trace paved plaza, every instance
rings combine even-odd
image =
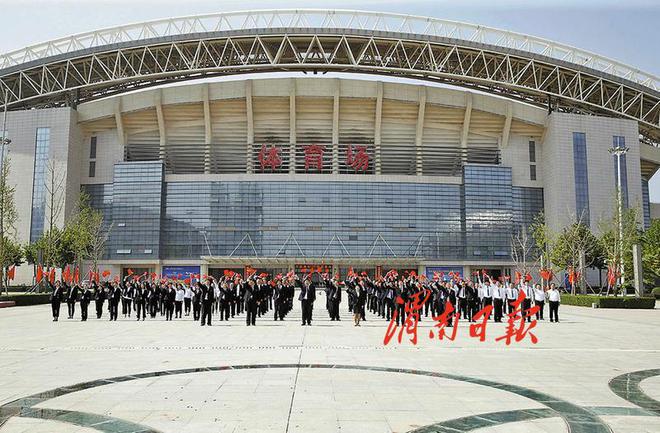
[[[61,318],[59,323],[51,322],[49,305],[0,309],[0,367],[0,433],[41,432],[171,432],[175,433],[234,432],[487,432],[498,433],[569,432],[604,432],[629,433],[660,432],[660,310],[597,310],[565,306],[560,309],[561,323],[540,322],[533,331],[539,340],[536,345],[527,340],[507,346],[495,340],[507,325],[488,323],[486,342],[470,338],[467,323],[460,323],[456,341],[430,340],[431,319],[420,323],[418,344],[392,342],[387,346],[382,345],[387,323],[370,315],[362,327],[354,327],[343,303],[341,323],[328,321],[322,296],[317,302],[313,327],[300,327],[298,304],[284,322],[273,322],[271,317],[257,319],[257,327],[245,327],[243,316],[205,328],[187,318],[168,323],[161,318],[139,322],[120,318],[118,322],[92,319],[85,323]]]

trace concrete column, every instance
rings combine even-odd
[[[295,174],[295,170],[297,133],[296,101],[296,80],[292,78],[291,82],[290,89],[289,97],[290,95],[290,139],[289,162],[289,174]]]
[[[383,82],[378,81],[377,84],[377,90],[376,109],[375,120],[374,143],[374,151],[375,161],[374,166],[376,175],[381,175],[381,137],[382,117],[383,95]]]
[[[338,146],[339,136],[339,114],[340,92],[340,83],[339,79],[335,79],[335,84],[333,104],[333,117],[332,140],[332,174],[339,174],[339,150]]]
[[[423,175],[423,158],[422,153],[423,135],[423,131],[425,115],[425,111],[427,96],[426,87],[420,85],[419,92],[419,102],[418,115],[416,129],[416,137],[415,141],[416,153],[416,160],[415,164],[417,177]]]
[[[246,80],[245,83],[246,113],[247,118],[246,157],[246,170],[249,175],[253,172],[253,165],[252,158],[254,142],[253,108],[252,103],[252,80]]]

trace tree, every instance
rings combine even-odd
[[[51,267],[60,265],[63,253],[63,242],[64,231],[57,224],[64,210],[65,186],[65,177],[55,161],[51,159],[46,165],[46,175],[44,183],[46,199],[46,230],[38,242],[42,255],[43,264],[47,267]]]
[[[20,266],[23,262],[23,250],[20,244],[14,241],[10,237],[5,237],[2,242],[3,259],[0,263],[2,270],[2,277],[5,288],[9,286],[8,274],[7,274],[10,267],[15,266]]]
[[[83,261],[87,257],[92,240],[92,225],[96,211],[89,205],[89,197],[83,193],[76,204],[74,212],[68,220],[63,233],[63,242],[70,248],[73,259],[71,263],[81,269]]]
[[[627,208],[622,210],[620,221],[618,209],[615,207],[611,218],[603,220],[599,223],[601,232],[600,243],[606,264],[620,272],[619,267],[621,258],[623,258],[623,280],[633,281],[634,276],[632,246],[637,243],[641,243],[641,233],[638,223],[638,212],[636,207]]]
[[[12,245],[16,237],[16,229],[15,225],[18,218],[14,197],[15,189],[9,182],[10,165],[10,160],[8,156],[2,155],[2,167],[0,171],[0,240],[4,240],[11,241]],[[0,263],[5,263],[13,258],[16,249],[11,249],[5,250],[5,245],[9,246],[9,242],[0,242]],[[0,293],[5,286],[5,293],[9,292],[4,281],[6,281],[4,267],[0,267]],[[4,145],[1,149],[4,154]]]
[[[572,285],[572,293],[575,294],[577,286],[584,288],[585,286],[584,273],[586,269],[597,265],[601,259],[602,255],[599,241],[587,226],[579,221],[562,229],[553,243],[553,247],[550,256],[551,262],[562,269],[573,269],[579,277],[577,283]]]
[[[529,233],[529,229],[525,226],[521,226],[511,237],[511,256],[516,268],[522,275],[526,275],[528,273],[531,261],[533,263],[537,261],[538,257],[536,253],[535,243],[533,238]]]
[[[93,272],[98,273],[98,263],[103,257],[108,239],[110,235],[113,225],[105,227],[102,211],[95,211],[90,220],[91,243],[89,249],[88,258],[91,262]]]
[[[660,278],[660,220],[654,218],[651,222],[650,227],[644,232],[641,239],[643,252],[642,257],[644,272],[644,280],[645,284],[654,285],[656,280]]]

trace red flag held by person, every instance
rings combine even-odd
[[[102,273],[103,278],[107,279],[111,274],[112,273],[108,270],[104,270]]]
[[[62,277],[65,282],[70,283],[70,267],[68,266],[67,265],[62,274]]]
[[[129,268],[127,271],[127,275],[130,276],[131,276],[135,273],[134,272],[133,270]]]
[[[525,276],[525,281],[527,282],[531,282],[533,278],[532,277],[530,273],[527,273]]]
[[[15,276],[15,266],[13,266],[8,270],[7,275],[9,280],[14,280]]]
[[[36,279],[37,283],[40,283],[43,278],[43,269],[41,265],[39,265],[37,266]]]
[[[518,285],[522,277],[521,273],[519,271],[515,271],[515,280],[514,284],[517,285]]]
[[[74,272],[73,280],[75,284],[79,283],[80,277],[79,272],[79,268],[76,268]]]
[[[54,284],[55,280],[56,272],[55,268],[52,268],[49,274],[49,280],[51,284]]]

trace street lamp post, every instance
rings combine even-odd
[[[0,258],[4,259],[4,217],[5,181],[4,170],[5,148],[11,141],[6,136],[7,110],[8,90],[5,90],[2,130],[2,137],[0,141]],[[0,263],[0,292],[4,284],[4,263]]]
[[[629,149],[617,142],[617,146],[609,149],[609,153],[616,156],[617,160],[617,201],[618,223],[618,230],[619,234],[618,245],[618,255],[614,255],[618,258],[617,269],[619,273],[619,286],[622,287],[625,281],[624,276],[623,245],[623,211],[622,190],[621,167],[621,157],[627,153]]]

